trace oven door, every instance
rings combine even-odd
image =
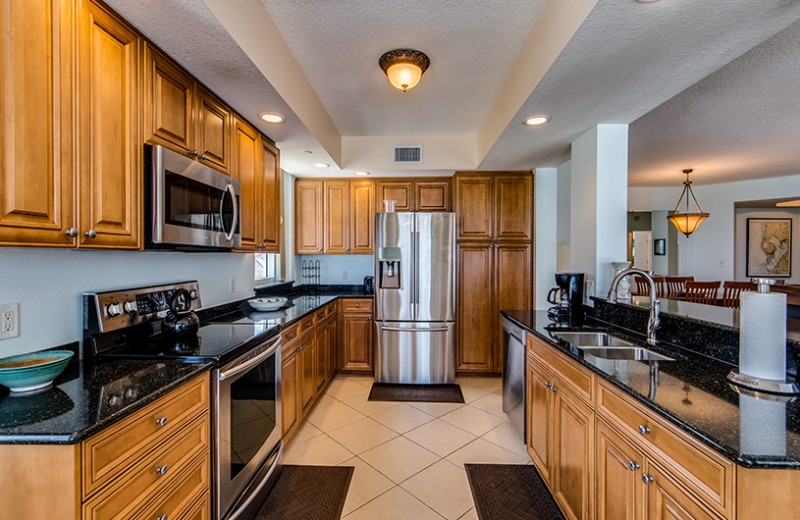
[[[281,393],[280,370],[281,365],[280,336],[275,336],[247,354],[216,371],[216,431],[215,448],[216,500],[217,518],[239,518],[239,513],[249,502],[247,497],[240,497],[246,489],[254,494],[259,493],[264,486],[251,482],[257,473],[265,483],[271,475],[260,470],[268,459],[277,466],[280,462],[270,455],[281,442]],[[231,511],[231,506],[237,502],[235,510]]]
[[[170,246],[233,248],[241,247],[240,222],[240,181],[232,178],[198,162],[162,147],[149,145],[145,155],[151,167],[151,188],[149,239],[149,244],[159,246]]]

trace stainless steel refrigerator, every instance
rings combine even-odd
[[[455,382],[455,215],[451,213],[375,213],[376,246],[375,265],[375,381],[381,383],[424,384],[449,384]]]

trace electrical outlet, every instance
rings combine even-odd
[[[0,340],[19,336],[19,303],[10,304],[0,305]]]
[[[348,278],[348,270],[346,269],[342,269],[341,274],[341,279],[343,280],[347,280]]]
[[[231,277],[230,280],[230,293],[233,294],[235,293],[236,285],[236,279],[235,277]]]

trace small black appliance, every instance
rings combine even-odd
[[[374,294],[374,277],[372,276],[368,276],[364,277],[364,288],[365,294],[369,295]]]
[[[585,273],[555,273],[555,279],[557,286],[551,289],[548,294],[547,301],[555,305],[548,310],[549,317],[555,321],[559,321],[564,319],[579,320],[584,317],[583,305],[584,283]]]

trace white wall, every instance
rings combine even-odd
[[[362,285],[364,276],[373,276],[374,270],[374,255],[345,255],[295,255],[296,276],[295,280],[297,285],[303,283],[301,264],[303,260],[310,262],[320,261],[320,283],[338,285]]]
[[[295,177],[287,172],[282,170],[283,194],[283,214],[284,223],[283,228],[284,232],[283,253],[282,259],[283,265],[283,278],[286,280],[297,280],[294,262],[295,260],[295,255],[289,252],[294,252],[294,187]]]
[[[20,337],[0,341],[0,357],[40,350],[82,339],[82,307],[81,294],[85,291],[98,291],[198,279],[203,306],[207,307],[252,296],[254,270],[252,254],[230,253],[201,253],[69,250],[41,248],[0,248],[0,304],[20,302]],[[234,288],[231,292],[232,279]]]
[[[746,270],[747,228],[747,218],[792,218],[792,248],[790,252],[791,260],[791,278],[786,278],[786,283],[793,284],[800,284],[800,208],[762,209],[747,208],[735,210],[735,280],[747,280]]]
[[[557,219],[556,223],[557,237],[557,272],[570,271],[570,216],[571,208],[570,204],[571,176],[571,161],[567,161],[557,168]]]
[[[535,292],[534,309],[547,309],[550,305],[547,301],[547,293],[554,284],[554,277],[557,267],[557,230],[552,217],[557,214],[558,209],[557,204],[558,172],[557,168],[539,168],[534,171],[534,221],[535,225],[534,260],[534,286]]]
[[[693,186],[693,190],[702,209],[711,214],[689,238],[679,233],[678,246],[678,275],[694,275],[697,280],[730,280],[734,278],[734,202],[782,198],[800,195],[800,175],[708,185]],[[676,187],[633,187],[628,189],[628,208],[633,211],[673,210],[682,190],[682,185],[676,180]]]

